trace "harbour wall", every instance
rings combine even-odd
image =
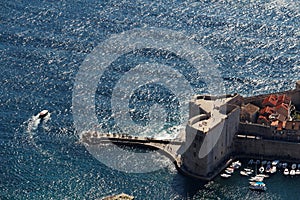
[[[260,159],[278,159],[282,161],[291,162],[300,162],[300,143],[291,142],[285,141],[272,140],[264,139],[257,137],[236,137],[234,140],[234,154],[233,152],[234,157],[248,157]]]

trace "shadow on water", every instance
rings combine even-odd
[[[172,188],[173,188],[175,192],[177,192],[179,196],[181,196],[182,199],[194,199],[195,195],[201,190],[203,190],[207,189],[206,187],[209,182],[189,177],[187,177],[179,173],[177,173],[174,178],[172,184]]]

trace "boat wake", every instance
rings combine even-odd
[[[51,114],[49,113],[48,112],[46,116],[41,117],[40,113],[38,114],[33,116],[26,121],[24,122],[25,128],[26,126],[27,139],[31,145],[35,147],[39,153],[40,152],[43,155],[50,157],[52,157],[52,155],[47,151],[42,148],[37,144],[35,140],[38,136],[36,136],[36,131],[41,124],[42,129],[48,131],[49,131],[49,127],[47,122],[51,120]]]

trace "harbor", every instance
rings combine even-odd
[[[223,179],[229,179],[233,176],[239,176],[239,179],[249,183],[249,190],[261,191],[265,191],[270,188],[268,183],[276,181],[275,176],[279,177],[283,177],[295,180],[299,179],[300,175],[300,163],[294,163],[276,160],[271,161],[271,160],[247,159],[243,159],[243,163],[238,160],[233,161],[219,176]]]

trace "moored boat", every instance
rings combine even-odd
[[[262,165],[259,169],[259,172],[262,173],[264,172],[264,167]]]
[[[227,178],[231,177],[231,174],[222,173],[220,176],[223,178]]]
[[[249,174],[245,171],[240,171],[240,174],[244,176],[249,176]]]
[[[266,191],[267,189],[266,185],[262,182],[258,182],[252,183],[251,181],[249,188],[252,190],[262,191]]]
[[[252,177],[248,180],[252,181],[261,182],[264,180],[264,177],[260,177],[256,176],[254,177]]]
[[[287,168],[287,163],[283,163],[282,166],[282,168],[285,168],[283,169]]]
[[[242,165],[240,161],[236,161],[232,163],[231,166],[232,167],[235,169],[239,169],[241,166]]]
[[[253,158],[252,160],[251,158],[248,163],[248,165],[252,165],[254,162]]]
[[[290,172],[290,175],[293,176],[295,175],[295,170],[293,168]]]
[[[278,160],[274,160],[273,162],[272,160],[272,165],[275,166],[277,166],[278,165],[280,161]]]
[[[283,173],[285,175],[289,175],[289,171],[286,167]]]
[[[229,167],[225,169],[225,172],[229,174],[232,174],[234,172],[234,168],[230,167]]]

